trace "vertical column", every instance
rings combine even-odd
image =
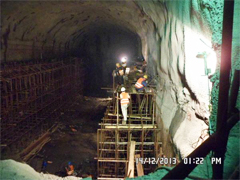
[[[214,165],[213,168],[213,179],[222,179],[223,175],[224,160],[229,132],[228,132],[227,128],[228,110],[228,100],[230,81],[229,81],[231,66],[232,35],[233,21],[234,1],[230,1],[226,0],[224,2],[224,10],[222,40],[221,60],[220,71],[219,94],[218,104],[217,125],[217,132],[215,132],[219,135],[217,136],[215,144],[216,148],[214,151],[214,156],[217,158],[221,158],[223,162],[223,163]]]

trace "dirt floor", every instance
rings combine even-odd
[[[71,106],[67,108],[59,120],[59,127],[51,136],[51,141],[46,144],[42,149],[28,164],[32,166],[35,170],[39,172],[43,171],[42,168],[43,161],[48,161],[47,167],[44,172],[55,174],[61,176],[65,176],[66,174],[65,168],[68,164],[69,161],[71,161],[80,177],[84,176],[84,174],[90,173],[95,179],[97,175],[97,160],[93,159],[97,156],[97,129],[99,128],[98,124],[103,116],[109,99],[103,98],[98,98],[78,96],[75,101]]]

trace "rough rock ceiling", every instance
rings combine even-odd
[[[157,74],[160,76],[159,81],[157,102],[161,111],[160,116],[166,129],[173,128],[176,124],[175,120],[183,122],[181,127],[177,127],[178,133],[172,132],[172,137],[173,141],[181,153],[183,157],[189,154],[195,147],[192,147],[192,143],[196,142],[201,134],[202,130],[208,128],[202,119],[208,119],[208,94],[206,81],[201,74],[196,73],[198,69],[196,56],[199,52],[203,52],[207,47],[201,48],[202,43],[199,39],[200,35],[207,37],[208,41],[211,41],[212,30],[217,34],[221,34],[220,14],[223,0],[204,1],[206,0],[178,1],[174,0],[170,1],[159,0],[133,1],[128,0],[124,1],[92,1],[57,1],[47,2],[41,1],[33,2],[2,2],[2,41],[4,54],[13,60],[24,59],[29,54],[29,59],[33,57],[40,57],[39,54],[48,49],[50,53],[53,52],[53,47],[61,47],[58,49],[73,49],[79,44],[86,33],[97,31],[99,27],[110,25],[125,28],[139,35],[143,46],[142,53],[148,61],[149,73],[152,77]],[[221,38],[214,40],[214,42],[219,45]],[[37,56],[31,56],[36,50],[39,51]],[[19,57],[12,58],[16,53]],[[190,133],[185,129],[192,129]],[[199,119],[199,115],[204,118]],[[202,80],[202,84],[198,82]],[[199,128],[195,129],[191,127]]]
[[[190,36],[194,27],[200,24],[199,31],[202,31],[203,27],[201,12],[190,14],[193,5],[188,1],[125,1],[73,1],[43,2],[39,1],[35,2],[2,2],[2,25],[4,52],[6,59],[19,60],[39,58],[43,52],[44,58],[48,55],[60,52],[53,51],[56,46],[61,50],[74,50],[87,32],[97,30],[98,28],[107,24],[126,28],[140,36],[142,43],[142,50],[143,54],[148,61],[149,75],[157,78],[156,74],[159,75],[158,93],[157,102],[159,106],[161,117],[166,129],[176,124],[173,119],[180,119],[177,113],[179,111],[184,111],[182,119],[184,119],[187,125],[183,125],[180,129],[178,135],[173,137],[175,143],[181,151],[187,147],[189,151],[182,154],[185,156],[193,149],[188,139],[191,138],[192,143],[196,140],[201,132],[206,126],[203,121],[195,117],[195,109],[204,109],[201,115],[205,117],[206,103],[199,105],[192,96],[197,97],[199,102],[205,102],[207,92],[198,89],[200,83],[192,78],[196,71],[199,67],[191,67],[189,62],[194,62],[198,49],[195,47],[197,40],[193,44],[190,41],[194,36]],[[202,127],[197,129],[198,135],[194,128],[193,132],[197,137],[185,134],[186,130],[189,126]],[[187,89],[191,96],[187,98],[183,93],[183,85],[188,83]],[[192,112],[191,120],[199,125],[189,123],[185,112]],[[184,96],[181,110],[178,105],[182,102],[178,102],[180,95]],[[187,38],[189,41],[189,49],[185,48]],[[185,137],[184,144],[182,142],[183,137]],[[196,5],[200,5],[195,1]],[[185,24],[189,24],[187,28]],[[184,33],[189,29],[186,34]]]
[[[6,2],[2,2],[2,26],[3,42],[7,47],[7,41],[9,40],[32,41],[41,42],[45,44],[56,44],[75,43],[81,40],[82,35],[88,32],[89,28],[94,29],[91,27],[100,26],[106,24],[114,25],[126,28],[133,32],[137,33],[142,37],[147,32],[148,28],[152,23],[139,7],[132,1],[85,1],[43,2],[39,1],[33,2]]]

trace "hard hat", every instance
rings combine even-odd
[[[119,67],[120,67],[120,63],[116,63],[116,66]]]
[[[149,77],[146,75],[142,76],[146,79]]]
[[[122,87],[121,90],[123,92],[125,92],[126,88],[125,90],[125,87]]]
[[[72,162],[68,162],[68,165],[72,165]]]

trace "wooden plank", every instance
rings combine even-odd
[[[141,163],[136,161],[137,175],[139,176],[143,176],[144,174],[143,167]],[[137,157],[139,159],[140,158],[140,154],[136,154],[135,156],[135,160]]]
[[[124,160],[110,159],[98,159],[98,162],[113,162],[117,163],[118,162],[122,162],[123,163],[128,162],[128,160]]]
[[[128,177],[133,178],[134,176],[134,160],[135,150],[135,146],[136,142],[135,141],[131,141],[130,147],[130,151],[129,155],[130,154],[129,158],[128,169],[128,174],[127,172],[128,176]]]
[[[150,117],[146,117],[142,116],[141,118],[141,115],[137,115],[133,114],[135,115],[130,115],[131,119],[132,118],[146,119],[153,119]],[[107,115],[110,116],[117,116],[117,114],[108,113]],[[121,113],[120,115],[119,113],[119,117],[122,117]],[[128,118],[129,116],[129,115],[127,116]]]
[[[104,144],[105,145],[112,144],[116,144],[115,142],[99,142],[99,144]],[[157,143],[153,142],[144,142],[144,146],[149,145],[153,145]],[[127,142],[118,142],[117,144],[119,145],[126,145],[129,143]],[[136,142],[136,145],[140,145],[143,143],[141,142]],[[162,144],[162,142],[158,142],[158,144]]]
[[[38,139],[31,144],[25,149],[20,153],[20,157],[23,157],[29,154],[29,152],[30,154],[32,150],[36,147],[42,142],[49,138],[50,134],[51,133],[47,132],[44,134]]]
[[[158,126],[154,125],[149,124],[151,125],[144,124],[142,125],[117,125],[119,126],[113,125],[108,125],[104,127],[107,129],[111,129],[115,128],[128,129],[128,128],[135,129],[143,129],[158,128],[156,127]],[[101,123],[100,123],[99,125],[105,125]]]
[[[98,149],[101,151],[114,152],[115,152],[115,149]],[[153,152],[153,150],[143,150],[145,152]],[[118,150],[118,152],[125,152],[128,150]],[[135,152],[141,152],[142,150],[135,150]]]

